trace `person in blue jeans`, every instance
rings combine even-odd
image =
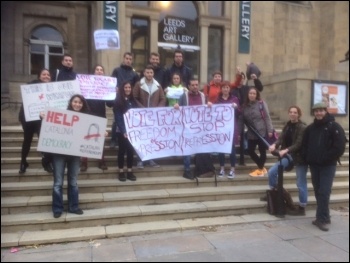
[[[306,128],[306,124],[300,120],[302,113],[299,107],[294,105],[289,107],[288,112],[289,120],[282,130],[282,131],[277,141],[268,148],[271,153],[279,149],[279,156],[284,169],[288,166],[289,162],[288,158],[282,158],[286,154],[290,154],[294,162],[297,180],[296,182],[299,192],[299,207],[295,210],[288,210],[287,213],[291,215],[305,215],[305,208],[307,204],[308,197],[307,182],[307,178],[306,178],[308,167],[301,155],[301,151],[303,135]],[[268,170],[268,180],[270,189],[277,188],[278,174],[278,167],[280,164],[280,160]]]
[[[68,201],[68,212],[81,215],[83,211],[79,206],[79,191],[77,181],[78,176],[80,169],[80,157],[76,156],[57,154],[53,154],[54,182],[53,186],[52,201],[52,209],[54,218],[59,218],[62,214],[64,208],[63,203],[63,190],[64,176],[66,165],[67,167],[67,173],[68,187],[67,191]],[[67,109],[83,113],[89,113],[89,108],[87,102],[83,96],[78,94],[75,94],[70,98]]]
[[[220,83],[220,89],[216,103],[217,104],[231,104],[234,109],[235,118],[234,119],[234,137],[231,152],[229,157],[230,159],[231,169],[227,176],[230,179],[234,179],[235,175],[236,153],[235,146],[239,144],[240,127],[239,126],[239,116],[241,112],[240,107],[239,99],[235,96],[230,93],[230,81],[224,81]],[[225,153],[219,153],[218,158],[219,158],[220,170],[219,176],[220,178],[225,176]]]

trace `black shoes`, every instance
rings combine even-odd
[[[54,218],[58,218],[61,217],[62,213],[61,212],[57,212],[53,214]]]
[[[105,163],[106,162],[99,162],[98,168],[102,170],[108,170],[108,168]]]
[[[136,176],[131,172],[127,172],[127,176],[126,176],[128,180],[132,181],[136,181]]]
[[[305,207],[297,206],[299,207],[294,210],[288,209],[287,210],[287,214],[293,216],[304,216],[306,214],[305,211]]]
[[[316,226],[321,230],[324,231],[328,231],[329,229],[326,223],[321,222],[316,219],[317,220],[312,221],[312,224]]]
[[[194,180],[195,179],[191,172],[192,171],[186,170],[183,175],[183,177],[190,180]]]
[[[20,167],[19,173],[21,174],[25,173],[27,168],[29,165],[27,162],[21,162]]]
[[[77,210],[73,211],[68,210],[69,213],[73,213],[78,215],[82,215],[83,214],[83,210],[79,208]]]
[[[125,182],[127,177],[125,172],[119,172],[119,173],[118,177],[119,181]]]

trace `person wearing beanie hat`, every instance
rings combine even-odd
[[[312,109],[313,111],[317,109],[326,109],[327,112],[327,104],[324,102],[319,102],[315,104],[312,106]]]
[[[322,102],[313,105],[312,110],[315,117],[313,123],[306,128],[303,138],[302,147],[302,156],[310,168],[312,183],[316,200],[317,207],[316,212],[316,219],[311,223],[323,231],[328,231],[330,222],[330,218],[329,203],[332,186],[336,170],[336,166],[337,162],[344,152],[345,150],[346,139],[344,129],[335,121],[334,117],[327,112],[327,105]]]

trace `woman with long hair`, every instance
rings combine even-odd
[[[77,179],[80,169],[80,156],[75,156],[59,154],[53,154],[54,180],[53,190],[52,197],[52,206],[53,214],[54,218],[59,218],[62,214],[64,208],[63,203],[63,188],[65,169],[67,166],[67,175],[68,187],[67,191],[68,201],[68,212],[81,215],[83,211],[79,206],[79,191],[77,183]],[[74,94],[70,99],[68,105],[67,110],[74,111],[82,113],[89,113],[89,108],[86,100],[83,96],[79,94]]]
[[[302,145],[303,135],[306,128],[306,124],[300,120],[302,114],[301,110],[298,106],[294,105],[289,107],[288,112],[289,120],[283,128],[281,133],[279,137],[276,142],[269,147],[269,150],[271,153],[278,150],[279,157],[283,159],[280,161],[285,169],[288,165],[289,161],[292,161],[282,157],[289,153],[293,160],[295,166],[297,185],[299,192],[299,208],[295,210],[289,211],[288,210],[289,214],[298,215],[305,215],[305,208],[307,204],[308,195],[307,184],[307,173],[308,167],[301,155],[301,151]],[[276,162],[268,171],[269,183],[269,189],[277,188],[278,168],[280,162]]]
[[[129,109],[133,108],[137,108],[137,103],[133,96],[131,82],[127,81],[120,85],[116,99],[113,109],[116,123],[117,127],[117,136],[119,148],[118,151],[118,164],[119,172],[118,179],[124,183],[127,179],[131,181],[136,181],[136,177],[133,173],[132,170],[134,154],[134,149],[127,137],[126,129],[123,116]],[[127,158],[127,172],[124,171],[124,156],[126,152]]]
[[[96,116],[104,118],[106,118],[106,105],[110,107],[111,107],[110,102],[109,104],[110,101],[91,99],[87,99],[87,102],[90,110],[90,114]],[[102,170],[107,170],[108,168],[105,161],[105,151],[103,148],[102,156],[98,163],[98,167]],[[101,65],[97,64],[94,68],[94,75],[104,75],[104,67]],[[81,163],[80,170],[83,172],[87,170],[88,166],[88,159],[84,157],[81,158]],[[112,102],[111,100],[112,104],[113,106],[113,100]]]
[[[249,128],[249,126],[253,128],[263,137],[272,137],[273,128],[267,104],[265,101],[261,100],[260,92],[254,87],[251,87],[248,92],[246,100],[243,106],[243,122],[247,125],[248,129],[247,138],[248,136],[248,151],[249,155],[253,161],[257,164],[258,168],[250,173],[249,175],[253,177],[260,177],[264,176],[267,172],[265,167],[266,157],[266,152],[267,148],[263,141],[258,138]],[[257,145],[259,151],[260,157],[255,151]]]

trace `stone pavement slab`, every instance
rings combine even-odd
[[[247,222],[247,216],[232,216],[228,218],[223,217],[219,219],[213,218],[224,223],[232,220],[232,224],[222,225],[209,225],[210,219],[196,220],[191,223],[187,222],[188,226],[198,223],[197,227],[189,230],[184,230],[186,225],[185,220],[164,221],[164,229],[170,228],[169,222],[178,224],[177,231],[154,233],[151,228],[156,229],[156,225],[146,224],[142,227],[138,226],[140,230],[149,228],[151,234],[138,233],[133,236],[112,238],[94,239],[90,241],[73,242],[48,245],[32,246],[28,247],[22,246],[10,248],[2,249],[1,262],[42,262],[46,261],[55,262],[61,261],[78,262],[123,262],[127,261],[162,262],[187,262],[191,261],[218,262],[349,262],[349,210],[339,212],[331,210],[332,221],[329,232],[324,232],[311,224],[315,211],[310,211],[310,216],[298,217],[289,217],[265,221],[260,221],[261,215],[256,215],[256,222],[252,214]]]

